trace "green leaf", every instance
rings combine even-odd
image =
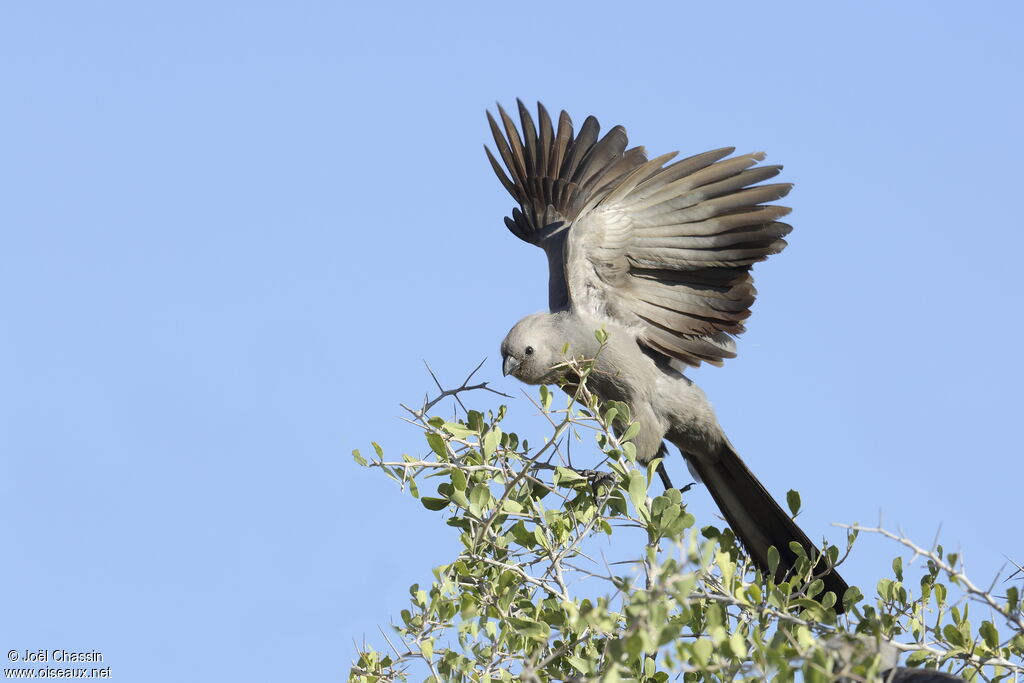
[[[424,497],[420,499],[423,506],[429,510],[438,511],[445,509],[448,505],[449,501],[445,499],[429,497]]]
[[[512,526],[511,532],[516,542],[525,547],[532,547],[537,543],[534,535],[527,531],[525,525],[521,520]]]
[[[550,633],[550,627],[544,623],[530,619],[520,618],[509,618],[508,621],[516,630],[517,634],[533,640],[542,641],[546,641]]]
[[[546,385],[541,385],[539,391],[542,407],[545,412],[549,411],[553,397],[552,393]]]
[[[800,625],[795,630],[797,640],[800,646],[807,649],[812,648],[816,645],[816,641],[810,631],[806,626]]]
[[[707,666],[714,648],[713,644],[709,639],[703,638],[699,638],[693,642],[691,649],[693,656],[699,666],[703,667]]]
[[[860,589],[855,586],[851,586],[850,588],[846,589],[846,593],[843,597],[843,607],[846,611],[850,611],[854,605],[864,599],[864,594],[860,592]]]
[[[803,608],[804,611],[800,615],[802,619],[819,622],[826,618],[826,613],[821,604],[814,600],[805,598],[799,598],[792,600],[791,604],[797,605]]]
[[[604,420],[606,425],[612,425],[618,413],[618,409],[613,406],[607,410],[604,416]]]
[[[472,486],[469,496],[470,502],[481,506],[485,505],[491,498],[489,488],[483,484]]]
[[[629,495],[635,507],[638,511],[642,508],[646,499],[647,487],[647,479],[643,472],[636,470],[629,472],[628,491]]]
[[[799,492],[795,490],[789,490],[786,495],[787,500],[787,504],[794,518],[799,513],[801,506],[801,498]]]
[[[483,445],[482,443],[483,453],[485,458],[492,456],[494,453],[500,440],[501,432],[500,428],[494,427],[486,433],[483,439]]]
[[[470,508],[470,503],[464,491],[461,491],[457,489],[452,489],[448,494],[452,501],[463,508]]]
[[[449,422],[445,422],[442,426],[445,431],[457,438],[463,439],[478,432],[477,431],[460,424]]]
[[[433,639],[427,639],[419,643],[420,650],[423,655],[425,659],[430,660],[433,656]]]
[[[451,475],[452,485],[458,490],[464,491],[467,487],[467,481],[465,473],[459,469],[451,469]]]
[[[767,552],[769,573],[771,576],[775,576],[780,560],[779,552],[774,545],[769,547]]]
[[[356,463],[362,466],[367,466],[367,460],[362,457],[358,449],[356,449],[351,452]]]
[[[489,503],[491,496],[489,489],[486,485],[474,485],[470,491],[469,495],[470,509],[477,516],[481,516],[484,507]]]
[[[734,631],[729,638],[729,647],[733,654],[738,658],[742,659],[747,656],[746,644],[742,635],[739,631]]]
[[[999,643],[1000,641],[998,632],[995,626],[988,620],[982,622],[979,631],[985,642],[990,648],[995,649],[999,647]]]
[[[555,470],[554,478],[554,482],[556,485],[585,481],[585,477],[573,470],[565,467],[557,466]]]
[[[736,570],[736,563],[731,558],[730,554],[726,552],[715,552],[715,562],[721,571],[723,584],[727,585],[731,582]]]
[[[443,458],[447,457],[447,452],[444,440],[442,436],[435,432],[429,432],[425,435],[428,443],[432,451],[437,455]]]
[[[375,452],[379,458],[383,458],[384,453],[380,445],[375,442],[371,442],[371,444],[374,448]]]
[[[624,443],[630,441],[638,434],[640,430],[640,426],[639,422],[633,422],[627,429],[619,438],[620,443]]]
[[[903,581],[903,572],[902,559],[899,555],[893,559],[892,564],[892,568],[895,575],[898,581]]]
[[[946,624],[942,631],[944,637],[949,643],[957,647],[965,647],[966,643],[962,634],[953,624]]]
[[[618,401],[607,401],[607,407],[616,411],[616,417],[621,420],[623,424],[627,424],[631,421],[629,405],[624,402]]]
[[[578,671],[583,674],[591,673],[592,666],[588,661],[576,656],[568,655],[565,660]]]

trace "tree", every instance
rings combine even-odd
[[[879,533],[902,545],[917,563],[915,576],[906,578],[902,556],[892,560],[893,577],[879,579],[874,599],[852,586],[845,596],[822,595],[822,583],[805,556],[791,575],[778,582],[754,569],[728,529],[697,525],[678,489],[658,494],[651,484],[657,462],[638,467],[631,442],[638,430],[624,404],[600,405],[581,381],[574,397],[563,399],[544,386],[535,403],[550,434],[540,448],[501,428],[507,407],[485,412],[463,409],[464,418],[451,422],[431,412],[446,398],[459,402],[468,391],[489,390],[486,383],[469,385],[473,372],[459,388],[443,391],[418,409],[404,407],[425,435],[424,456],[389,460],[375,443],[372,458],[353,452],[357,464],[382,471],[459,534],[462,551],[447,564],[434,569],[429,587],[412,586],[410,604],[378,649],[364,644],[350,671],[350,681],[388,681],[421,678],[436,681],[632,680],[661,682],[681,674],[686,681],[748,679],[781,681],[879,680],[884,672],[893,677],[897,657],[905,654],[904,666],[948,671],[972,680],[1020,680],[1024,673],[1024,622],[1018,586],[1004,583],[1005,596],[978,587],[963,573],[960,558],[938,546],[926,549],[883,529],[848,526],[846,548],[825,547],[827,558],[840,565],[861,532]],[[574,441],[593,442],[605,458],[599,470],[572,469],[566,447]],[[792,490],[786,499],[794,516],[800,508],[800,496]],[[577,373],[585,378],[593,364],[571,360]],[[604,558],[605,548],[624,554],[622,560]],[[617,544],[598,546],[597,539],[615,536]],[[833,608],[841,599],[847,612],[838,618]]]

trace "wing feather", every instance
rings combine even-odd
[[[504,128],[506,137],[515,167],[513,171],[522,184],[528,177],[526,170],[526,161],[522,143],[515,125],[511,118],[499,104],[498,109]]]
[[[630,211],[639,216],[652,207],[662,204],[667,199],[682,196],[706,198],[716,198],[736,191],[774,177],[781,171],[781,166],[765,166],[744,170],[720,180],[699,185],[695,185],[689,178],[684,178],[663,186],[660,190],[629,206]]]
[[[750,226],[766,225],[790,213],[790,208],[773,205],[757,206],[727,213],[702,220],[695,220],[682,223],[675,222],[673,215],[663,214],[661,218],[638,219],[634,217],[634,224],[638,230],[638,235],[645,237],[658,237],[712,235]]]
[[[706,311],[728,314],[727,319],[735,321],[744,319],[749,316],[749,305],[753,303],[755,294],[752,289],[744,292],[732,291],[729,296],[723,296],[721,293],[707,290],[695,292],[689,287],[673,287],[656,284],[657,285],[638,287],[636,293],[638,299],[683,313],[692,312],[698,315],[704,315]]]
[[[486,144],[484,147],[486,155],[492,168],[505,189],[514,197],[518,196],[519,192],[514,183],[505,173],[501,166],[495,158]]]
[[[583,168],[582,162],[590,151],[597,139],[600,127],[596,117],[588,116],[585,121],[572,145],[568,148],[558,177],[565,178],[569,183],[578,184],[578,174]]]
[[[517,103],[523,135],[525,156],[525,164],[526,168],[536,168],[538,148],[537,132],[530,113],[521,100],[517,99]]]
[[[644,147],[635,147],[622,153],[621,157],[595,173],[584,183],[582,190],[589,196],[600,196],[606,185],[615,181],[636,167],[646,162],[646,153]]]
[[[513,179],[518,186],[522,186],[524,178],[517,174],[517,170],[510,147],[497,123],[491,114],[488,111],[486,114],[493,138],[499,154]]]
[[[773,235],[780,239],[790,232],[789,225],[781,223],[774,223],[768,228],[761,226],[750,226],[740,229],[706,235],[653,235],[646,231],[638,231],[632,243],[635,248],[658,249],[684,249],[713,250],[725,247],[748,244],[755,245],[762,243],[766,236]]]
[[[628,143],[628,139],[624,128],[616,125],[590,148],[573,177],[573,182],[582,187],[596,176],[600,177],[612,164],[623,156]]]
[[[595,198],[595,204],[599,201],[603,201],[610,205],[616,205],[623,200],[636,188],[642,183],[658,173],[666,162],[676,156],[676,151],[657,157],[638,167],[631,173],[621,180],[613,190],[609,193],[607,197]]]
[[[568,114],[563,110],[560,114],[554,143],[552,147],[552,154],[550,157],[547,175],[553,178],[558,177],[558,172],[561,167],[566,152],[572,144],[573,136],[573,128],[571,120]]]
[[[546,173],[549,166],[549,158],[552,153],[552,144],[554,137],[551,120],[551,118],[542,104],[538,103],[538,119],[540,132],[539,137],[536,163],[543,179],[550,181],[550,174]]]
[[[725,147],[695,155],[679,160],[669,165],[643,185],[636,194],[637,199],[644,199],[652,192],[668,184],[706,167],[726,157],[735,151],[735,147]]]

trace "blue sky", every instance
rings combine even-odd
[[[734,443],[773,493],[803,492],[801,523],[812,536],[843,537],[830,522],[883,522],[927,544],[941,527],[941,541],[964,552],[970,573],[983,583],[1009,558],[1022,562],[1021,507],[1019,262],[1024,245],[1020,210],[1022,10],[1018,3],[550,3],[488,4],[179,2],[7,3],[0,14],[1,131],[0,198],[0,505],[6,536],[0,566],[5,595],[0,642],[6,649],[98,650],[122,681],[328,681],[344,676],[358,639],[380,642],[377,628],[404,607],[407,588],[456,551],[451,530],[376,472],[357,468],[348,453],[376,439],[392,456],[423,451],[421,436],[396,417],[432,387],[424,359],[450,384],[488,357],[480,376],[513,395],[512,418],[529,430],[532,411],[515,383],[501,378],[497,345],[515,320],[546,305],[545,259],[502,227],[511,202],[484,161],[485,108],[521,98],[626,127],[635,144],[690,154],[725,145],[764,151],[794,184],[791,247],[755,270],[760,296],[736,361],[695,372]],[[870,595],[897,548],[865,538],[844,573]],[[707,494],[694,491],[690,508],[702,522],[715,521]]]

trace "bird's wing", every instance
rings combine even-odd
[[[568,235],[565,263],[566,279],[573,309],[600,317],[605,316],[634,328],[642,344],[693,366],[703,361],[718,364],[736,354],[733,336],[741,333],[756,295],[750,270],[754,263],[782,250],[791,227],[776,220],[789,212],[788,208],[767,204],[786,196],[791,184],[758,184],[779,174],[780,166],[754,166],[765,157],[761,152],[729,158],[733,147],[711,151],[666,165],[672,156],[659,157],[634,170],[601,197],[594,197],[583,206]]]
[[[587,202],[604,194],[631,171],[647,161],[643,147],[628,148],[625,129],[617,125],[600,138],[598,121],[592,116],[586,119],[578,134],[574,134],[573,124],[568,114],[562,111],[555,126],[543,105],[538,103],[537,125],[523,103],[517,100],[522,134],[506,111],[498,106],[500,124],[488,111],[487,116],[498,154],[505,167],[485,145],[485,151],[492,167],[503,185],[519,205],[505,221],[510,231],[521,239],[544,249],[549,259],[549,304],[552,311],[569,309],[569,294],[565,279],[564,250],[567,232]]]
[[[758,184],[777,175],[782,166],[755,166],[765,157],[761,152],[728,158],[734,148],[714,150],[672,163],[675,153],[646,161],[641,153],[631,157],[624,129],[616,127],[597,142],[598,122],[590,116],[575,140],[564,111],[558,129],[568,129],[568,145],[543,134],[546,114],[540,107],[542,135],[534,134],[528,112],[523,119],[524,144],[508,116],[502,116],[508,141],[497,146],[515,179],[504,176],[492,155],[494,168],[522,208],[506,221],[512,231],[525,240],[540,244],[550,220],[563,222],[562,272],[551,276],[565,291],[569,308],[598,318],[605,317],[632,328],[643,345],[693,366],[736,356],[733,336],[741,333],[756,294],[750,272],[752,264],[784,249],[790,226],[777,220],[789,212],[788,208],[767,204],[788,194],[790,184]],[[550,174],[537,182],[525,169],[539,168],[542,155],[551,169],[560,156],[559,177],[549,183]],[[561,172],[566,168],[576,169],[571,177]],[[502,137],[492,118],[496,140]]]

